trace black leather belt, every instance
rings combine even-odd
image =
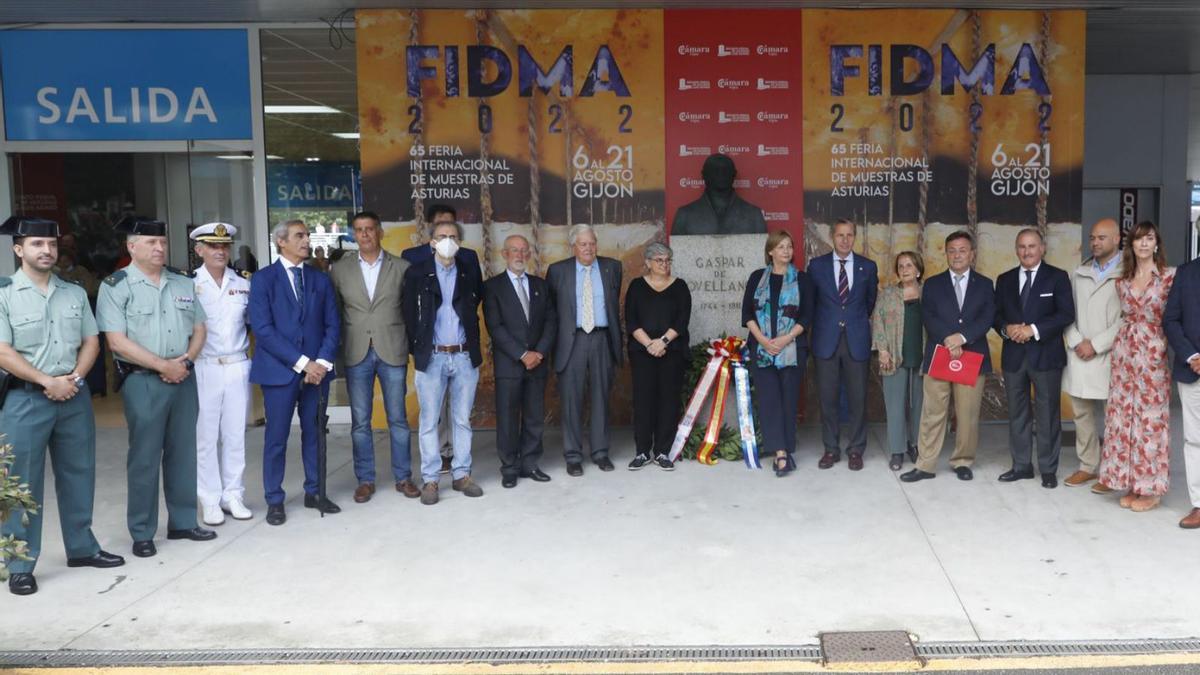
[[[458,353],[466,351],[467,349],[466,345],[436,345],[434,348],[436,352],[447,353]]]
[[[33,391],[40,391],[44,390],[44,387],[32,382],[24,380],[14,375],[10,375],[10,382],[9,384],[10,390],[14,390],[23,389]]]

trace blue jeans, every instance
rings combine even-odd
[[[391,461],[394,480],[397,482],[411,478],[410,429],[408,425],[405,405],[406,387],[406,365],[392,366],[380,359],[372,347],[362,361],[346,368],[347,388],[350,400],[352,424],[351,430],[355,476],[359,483],[375,483],[375,458],[372,425],[375,380],[378,378],[383,396],[386,418],[390,435]]]
[[[478,369],[472,366],[468,352],[449,353],[434,352],[425,371],[418,370],[414,377],[420,405],[419,428],[419,443],[422,479],[426,482],[437,482],[441,466],[440,444],[438,438],[438,421],[448,389],[453,443],[453,454],[451,466],[452,478],[456,480],[469,476],[471,472],[471,446],[472,434],[470,420],[479,374]]]

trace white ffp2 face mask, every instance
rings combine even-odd
[[[453,258],[459,249],[459,244],[454,240],[448,237],[435,243],[434,247],[436,252],[445,259],[449,259]]]

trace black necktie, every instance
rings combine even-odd
[[[1025,309],[1031,292],[1033,270],[1024,270],[1026,277],[1025,283],[1020,292],[1020,306],[1023,313]]]

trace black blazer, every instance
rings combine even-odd
[[[980,374],[993,373],[987,337],[996,315],[993,281],[973,270],[968,273],[962,311],[958,309],[951,271],[947,270],[931,277],[924,283],[921,307],[922,319],[927,335],[921,373],[928,373],[935,348],[951,335],[961,333],[967,341],[963,349],[984,355]]]
[[[546,278],[555,308],[558,326],[554,351],[554,369],[561,374],[566,368],[574,342],[576,327],[576,259],[572,257],[550,264]],[[607,337],[615,366],[620,367],[624,364],[623,337],[619,313],[622,279],[622,267],[620,261],[598,255],[595,259],[601,274],[608,322]]]
[[[544,378],[549,372],[548,363],[557,330],[555,308],[550,301],[547,283],[544,279],[526,273],[531,316],[527,322],[515,289],[507,270],[484,282],[484,318],[490,337],[494,368],[496,378],[518,378],[527,375]],[[519,358],[527,351],[539,352],[545,357],[541,364],[529,372]]]
[[[1194,300],[1200,293],[1200,258],[1187,263],[1177,268],[1173,284],[1168,294],[1163,316],[1163,326],[1168,342],[1174,353],[1172,373],[1176,381],[1188,384],[1195,383],[1199,377],[1187,363],[1187,359],[1200,351],[1200,305]]]
[[[437,262],[433,256],[419,263],[411,265],[405,273],[402,294],[402,310],[409,340],[409,350],[417,370],[424,371],[430,362],[434,347],[434,332],[437,308],[442,304],[442,295],[435,268]],[[479,266],[472,263],[461,248],[455,257],[457,276],[452,304],[465,332],[472,366],[477,367],[482,363],[478,309],[482,299],[482,280]]]
[[[1066,365],[1066,354],[1062,331],[1075,321],[1075,309],[1069,275],[1063,270],[1043,261],[1035,277],[1027,305],[1023,312],[1020,306],[1020,277],[1024,275],[1020,266],[1000,274],[996,284],[995,296],[996,314],[994,327],[1004,340],[1001,355],[1002,371],[1015,372],[1028,360],[1029,368],[1040,371],[1064,369]],[[1020,345],[1003,334],[1004,325],[1022,323],[1036,326],[1040,338]]]

